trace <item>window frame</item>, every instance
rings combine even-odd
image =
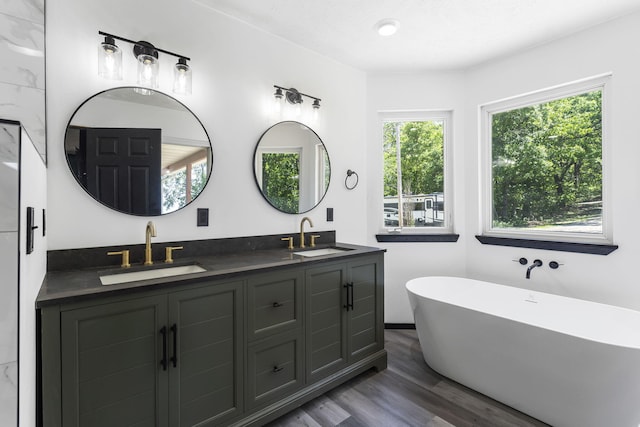
[[[380,201],[380,208],[376,214],[379,232],[377,236],[379,241],[389,241],[381,236],[415,235],[448,235],[453,236],[454,231],[453,216],[454,203],[453,196],[453,162],[452,158],[453,124],[453,110],[444,109],[440,110],[417,110],[395,111],[380,111],[378,125],[379,133],[380,155],[382,160],[380,164],[381,169],[379,197]],[[401,225],[395,226],[385,226],[383,215],[379,215],[384,209],[384,164],[383,153],[384,124],[390,122],[430,121],[441,120],[443,124],[443,188],[443,196],[447,207],[445,214],[443,226],[439,227],[405,227]],[[457,241],[457,234],[454,240],[431,239],[403,240],[398,241]]]
[[[611,169],[609,164],[611,144],[610,131],[610,102],[609,102],[612,73],[599,75],[487,103],[479,106],[480,180],[480,200],[481,236],[511,239],[538,240],[553,242],[579,243],[607,245],[613,243],[611,215]],[[591,92],[597,90],[601,90],[602,135],[602,233],[570,232],[497,228],[492,227],[493,217],[492,135],[492,116],[495,114]]]

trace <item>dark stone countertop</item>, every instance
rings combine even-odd
[[[155,262],[153,266],[132,265],[132,267],[125,269],[115,266],[96,266],[53,271],[48,271],[36,301],[36,308],[65,303],[77,302],[98,297],[118,296],[137,292],[182,286],[209,280],[219,280],[232,279],[250,273],[275,271],[297,265],[310,266],[340,259],[346,259],[385,251],[383,249],[342,243],[329,243],[310,248],[289,250],[285,248],[273,248],[211,254],[181,258],[172,264],[166,264],[160,260]],[[101,285],[100,276],[106,274],[121,273],[192,264],[198,264],[207,271],[176,276],[151,279],[112,285]],[[296,256],[296,252],[328,248],[335,247],[350,249],[339,253],[312,257]],[[189,245],[189,241],[183,244]]]

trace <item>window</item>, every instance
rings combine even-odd
[[[295,213],[299,212],[300,190],[299,184],[301,151],[296,149],[283,149],[273,152],[262,151],[262,156],[260,160],[262,173],[260,182],[262,190],[268,200],[279,210],[290,213]]]
[[[481,108],[484,154],[484,198],[485,202],[484,235],[583,242],[610,241],[610,228],[606,222],[608,211],[604,161],[606,150],[606,125],[605,99],[608,76],[602,76],[486,105]]]
[[[425,233],[451,233],[450,208],[452,199],[448,191],[449,171],[448,163],[449,153],[448,147],[450,119],[451,114],[447,112],[416,112],[414,113],[389,113],[384,115],[382,124],[383,144],[383,227],[395,231],[402,230]]]
[[[205,150],[190,151],[185,154],[183,150],[179,147],[170,152],[164,150],[168,150],[169,144],[164,143],[163,150],[163,159],[170,159],[172,163],[163,167],[163,172],[161,176],[162,206],[162,213],[172,212],[191,202],[193,198],[200,194],[207,182],[210,162]],[[170,156],[171,154],[183,157],[176,160]]]

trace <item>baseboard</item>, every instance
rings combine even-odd
[[[384,325],[385,329],[416,329],[415,324],[413,323],[385,323]]]

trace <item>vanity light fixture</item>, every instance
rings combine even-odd
[[[313,119],[316,120],[318,119],[319,114],[320,104],[319,99],[315,99],[312,105],[313,111]]]
[[[192,88],[192,78],[191,69],[187,62],[191,58],[158,48],[146,41],[135,41],[100,31],[100,35],[105,37],[105,41],[99,46],[99,76],[111,79],[122,79],[122,54],[120,48],[115,45],[115,40],[123,41],[133,45],[133,53],[137,60],[137,83],[143,86],[155,89],[159,87],[159,52],[177,57],[178,61],[174,67],[174,77],[173,92],[180,94],[191,94]]]
[[[314,117],[317,117],[320,106],[321,99],[317,97],[300,92],[294,88],[287,88],[275,85],[276,91],[274,94],[274,108],[278,113],[281,109],[282,99],[284,99],[295,108],[296,115],[300,116],[303,102],[303,96],[313,100],[312,106],[314,115]]]
[[[137,59],[137,83],[143,86],[155,89],[159,87],[159,71],[158,52],[151,43],[140,41],[134,45],[133,49],[134,55]]]
[[[276,113],[280,113],[282,109],[282,102],[283,96],[284,96],[281,88],[276,86],[276,90],[274,94],[274,112]]]
[[[98,52],[98,67],[99,75],[104,78],[116,80],[122,80],[122,51],[115,43],[114,37],[109,36],[105,36],[104,42],[99,45]]]
[[[173,91],[176,93],[190,95],[192,86],[192,75],[190,66],[186,64],[186,60],[184,57],[180,57],[178,61],[174,67],[174,87]]]

